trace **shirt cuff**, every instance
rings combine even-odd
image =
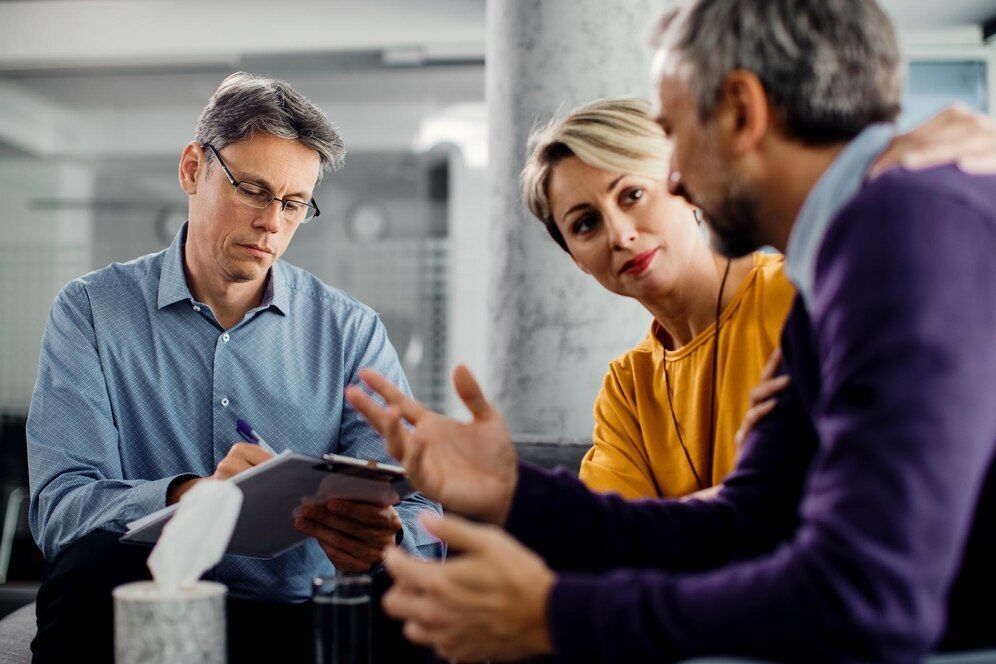
[[[434,505],[417,501],[413,501],[409,504],[404,503],[394,506],[402,520],[402,529],[400,538],[395,543],[408,553],[420,559],[432,559],[445,557],[445,546],[440,540],[429,533],[421,526],[418,516],[422,511],[438,511],[433,509]]]
[[[166,507],[166,494],[171,483],[178,478],[185,477],[195,477],[188,473],[184,473],[155,480],[145,481],[132,487],[128,494],[125,513],[127,523],[144,517]]]

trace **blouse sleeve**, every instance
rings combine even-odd
[[[642,431],[636,412],[634,401],[627,393],[617,365],[613,364],[607,373],[593,409],[594,420],[593,445],[583,459],[579,478],[592,490],[602,492],[615,492],[628,499],[660,496],[660,492],[654,481],[644,447]]]

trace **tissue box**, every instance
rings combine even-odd
[[[152,580],[121,585],[113,590],[115,634],[115,660],[117,664],[176,664],[192,662],[202,662],[208,664],[224,664],[227,660],[225,605],[226,586],[220,583],[201,581],[189,588],[168,592],[162,590]]]

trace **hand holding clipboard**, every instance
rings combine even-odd
[[[286,451],[228,479],[240,487],[244,496],[242,508],[226,553],[264,558],[273,557],[307,540],[308,536],[293,528],[294,512],[302,503],[317,503],[338,499],[384,506],[396,504],[415,493],[403,469],[397,466],[332,454],[316,458]],[[152,544],[156,542],[164,526],[172,516],[178,506],[172,505],[131,523],[121,541]],[[262,440],[246,422],[249,431]],[[258,439],[249,440],[259,445]]]

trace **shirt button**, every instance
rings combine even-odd
[[[223,407],[227,407],[229,405],[229,401],[227,397],[223,397],[220,402]]]
[[[230,341],[230,337],[229,333],[225,333],[222,335],[222,339],[226,342]]]
[[[195,312],[200,312],[201,310],[200,306],[199,305],[195,305],[192,307]]]

